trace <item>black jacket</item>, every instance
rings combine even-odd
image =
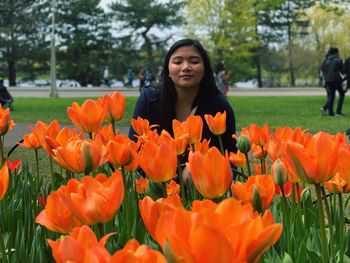
[[[347,87],[350,88],[350,57],[349,57],[347,58],[346,58],[344,62],[344,66],[343,70],[344,74],[346,74],[347,83]]]
[[[324,76],[326,82],[342,82],[342,78],[340,74],[342,73],[343,69],[342,61],[339,56],[340,55],[335,54],[333,55],[328,56],[322,67],[322,69]]]
[[[203,123],[202,139],[210,139],[211,141],[210,146],[215,146],[220,149],[218,138],[210,132],[209,128],[203,115],[208,114],[215,116],[216,113],[226,111],[226,132],[222,135],[221,135],[224,147],[226,149],[230,152],[236,152],[236,140],[232,138],[232,134],[236,133],[235,115],[231,106],[223,95],[219,95],[209,98],[197,96],[191,108],[197,107],[195,114],[201,116]],[[159,124],[160,120],[160,93],[159,89],[154,89],[150,88],[144,90],[139,97],[135,106],[133,114],[133,118],[136,119],[139,117],[146,119],[152,124]],[[128,134],[130,139],[135,140],[135,132],[131,126]],[[161,130],[161,127],[158,128],[158,134]],[[171,133],[173,131],[167,131]]]

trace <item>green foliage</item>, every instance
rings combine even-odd
[[[57,25],[56,27],[59,38],[57,58],[58,64],[58,77],[65,79],[74,79],[79,81],[84,87],[89,83],[94,85],[99,84],[102,77],[103,69],[108,63],[111,55],[110,53],[113,39],[110,30],[109,18],[99,6],[99,0],[90,0],[88,1],[82,0],[57,1]]]
[[[141,47],[141,51],[145,51],[147,54],[147,59],[146,66],[154,72],[156,71],[156,67],[154,59],[154,49],[159,45],[164,46],[172,35],[159,37],[151,31],[157,29],[161,30],[175,26],[180,25],[182,21],[179,11],[185,3],[182,1],[176,1],[158,2],[150,0],[128,0],[126,1],[116,1],[111,4],[111,8],[114,20],[116,22],[120,25],[120,30],[127,30],[132,37],[133,41],[138,43],[138,47]]]

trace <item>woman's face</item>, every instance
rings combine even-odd
[[[204,65],[203,60],[200,54],[195,47],[191,46],[184,46],[179,48],[171,55],[168,66],[169,72],[169,76],[172,80],[176,88],[199,88],[199,84],[203,78],[204,72]]]

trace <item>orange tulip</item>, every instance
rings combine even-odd
[[[289,163],[290,167],[292,167],[296,170],[296,174],[305,182],[318,184],[329,180],[336,174],[336,166],[338,159],[338,149],[339,145],[336,139],[330,135],[324,132],[319,132],[311,138],[307,145],[303,146],[294,142],[286,142],[286,150],[284,151],[284,155]],[[286,163],[285,158],[281,159]]]
[[[161,213],[168,211],[170,211],[182,206],[180,198],[177,194],[176,196],[172,196],[165,198],[161,198],[155,201],[151,197],[147,196],[143,198],[143,199],[139,201],[139,208],[142,219],[147,230],[152,237],[155,238],[155,233],[156,229],[157,221]]]
[[[48,153],[49,156],[52,156],[52,149],[50,145],[48,143],[46,138],[56,138],[60,131],[59,121],[55,120],[53,121],[41,131],[34,131],[33,133],[37,134],[38,137],[44,150]]]
[[[266,145],[268,141],[270,132],[269,128],[267,124],[265,124],[263,128],[260,127],[254,124],[249,124],[251,125],[247,128],[249,129],[243,128],[241,134],[241,135],[246,136],[250,139],[250,141],[256,145],[263,146],[261,145]]]
[[[167,185],[166,187],[167,195],[168,196],[178,195],[180,192],[180,185],[178,184],[173,180],[171,180]]]
[[[242,205],[239,201],[229,198],[217,204],[208,200],[200,201],[194,201],[192,211],[187,211],[182,208],[178,208],[160,212],[156,227],[155,239],[162,247],[165,255],[170,255],[169,260],[187,262],[256,262],[265,251],[278,240],[282,232],[282,228],[281,224],[274,224],[272,215],[270,211],[266,211],[262,217],[253,212],[251,205]]]
[[[75,173],[81,173],[88,174],[92,171],[96,169],[106,161],[106,150],[100,141],[96,140],[95,141],[89,140],[84,140],[78,139],[72,141],[68,143],[64,146],[60,146],[53,150],[53,159],[60,165],[64,168],[71,171]]]
[[[72,102],[72,106],[67,108],[67,114],[71,121],[77,127],[82,131],[87,133],[91,133],[96,131],[100,129],[102,122],[106,115],[107,109],[106,107],[102,107],[95,101],[91,99],[87,99],[80,107],[76,102]]]
[[[341,147],[339,150],[339,151],[338,170],[341,175],[341,177],[345,180],[347,184],[350,184],[350,147]]]
[[[203,123],[202,119],[200,116],[194,115],[190,115],[186,120],[187,125],[189,133],[189,144],[194,144],[200,142],[202,137]]]
[[[244,154],[238,150],[237,153],[237,154],[231,152],[230,155],[230,161],[238,168],[243,168],[245,167],[247,163],[245,154]]]
[[[109,141],[106,146],[107,150],[107,157],[109,161],[110,162],[115,165],[122,166],[124,166],[129,165],[133,158],[130,149],[131,140],[126,136],[124,135],[118,135],[113,138],[115,139]]]
[[[281,139],[280,139],[276,137],[272,137],[269,141],[267,147],[267,153],[271,160],[273,162],[278,159],[281,158],[282,154],[283,146],[282,148],[282,143]]]
[[[0,170],[0,201],[4,197],[7,191],[9,183],[9,169],[7,163],[5,163]]]
[[[124,188],[122,176],[120,171],[116,170],[108,179],[104,174],[98,174],[95,178],[90,176],[84,176],[80,182],[75,179],[70,179],[66,186],[60,187],[59,191],[64,202],[73,214],[82,222],[86,224],[106,223],[113,219],[123,200],[124,194]]]
[[[275,195],[275,184],[273,180],[270,175],[257,175],[255,176],[250,176],[244,184],[240,182],[236,182],[236,183],[232,185],[231,189],[235,198],[242,201],[244,204],[249,203],[253,203],[254,187],[256,187],[258,191],[260,196],[262,209],[264,210],[268,209],[272,202]]]
[[[118,121],[122,119],[124,115],[125,111],[125,109],[126,97],[121,93],[117,91],[115,91],[110,95],[106,95],[102,97],[99,98],[98,102],[107,107],[107,113],[105,119],[109,122]]]
[[[340,173],[337,173],[332,179],[326,182],[325,181],[325,186],[329,192],[334,193],[346,193],[350,192],[350,183],[348,183],[341,177]]]
[[[194,144],[194,152],[197,152],[198,151],[202,153],[202,154],[206,154],[209,149],[210,140],[204,139],[203,140]]]
[[[70,141],[78,140],[82,139],[83,135],[82,133],[78,134],[76,128],[71,129],[67,127],[63,127],[57,134],[51,133],[46,133],[45,138],[45,149],[49,156],[53,156],[54,154],[53,150],[56,149],[61,146],[61,147],[65,147]]]
[[[97,136],[101,136],[102,142],[105,146],[108,142],[108,141],[113,140],[115,136],[120,134],[119,130],[116,130],[116,131],[115,135],[113,131],[113,127],[110,123],[109,125],[101,127],[99,130],[93,133],[93,138],[96,138]]]
[[[142,117],[137,117],[136,121],[135,119],[133,119],[131,120],[131,124],[133,128],[134,129],[136,134],[140,136],[144,136],[154,127],[159,126],[157,125],[150,125],[148,120],[146,119],[140,118]]]
[[[189,161],[187,165],[192,176],[192,178],[197,189],[204,197],[211,199],[220,197],[226,193],[232,181],[232,173],[230,165],[230,161],[228,155],[222,156],[219,150],[215,147],[211,147],[205,155],[199,152],[190,152],[189,157]]]
[[[63,233],[67,233],[71,232],[73,228],[82,225],[80,221],[75,217],[67,207],[63,201],[58,191],[52,191],[47,198],[44,210],[39,213],[35,220],[35,222],[44,226],[48,229],[55,232]]]
[[[23,141],[23,143],[18,143],[18,144],[27,148],[28,149],[38,149],[42,147],[41,143],[39,139],[36,134],[32,133],[28,134],[24,134]]]
[[[118,251],[114,254],[109,262],[110,263],[122,263],[126,262],[143,263],[164,263],[168,262],[165,258],[159,251],[153,250],[148,246],[146,245],[140,245],[138,241],[134,239],[128,241],[124,248]]]
[[[111,256],[105,246],[106,241],[112,234],[105,235],[99,242],[94,233],[88,226],[84,225],[84,226],[75,228],[70,235],[56,241],[48,240],[49,246],[51,247],[53,256],[57,263],[64,263],[69,262],[86,263],[91,262],[106,263],[110,262]]]
[[[10,110],[8,109],[3,109],[1,105],[0,106],[0,136],[1,136],[5,135],[8,131],[12,130],[15,125],[14,121],[11,119],[10,114]]]
[[[146,178],[141,177],[141,178],[135,180],[136,190],[137,193],[139,194],[143,194],[147,191],[149,182],[150,181]]]
[[[303,189],[302,186],[299,185],[299,186],[295,183],[290,182],[292,181],[288,181],[283,185],[283,189],[286,197],[289,197],[297,202],[299,202],[302,196]],[[276,195],[281,196],[282,196],[282,194],[280,186],[276,185]],[[294,196],[291,195],[294,193]],[[293,189],[294,187],[294,191]]]
[[[161,143],[159,145],[152,141],[148,141],[144,143],[138,153],[133,149],[131,149],[132,154],[135,159],[140,166],[149,178],[155,182],[165,182],[171,180],[176,175],[177,163],[177,154],[175,140],[159,142]]]
[[[184,153],[188,144],[189,134],[189,129],[187,125],[187,122],[181,122],[175,119],[174,119],[172,123],[173,129],[174,137],[177,147],[177,151],[178,155],[180,155]]]
[[[48,124],[45,124],[47,123],[41,121],[37,121],[34,127],[30,126],[29,127],[29,128],[32,133],[36,135],[41,143],[44,142],[46,133],[48,128]]]
[[[210,115],[206,114],[204,116],[210,130],[214,135],[220,135],[226,132],[226,111],[222,112],[224,113],[217,112],[215,116]]]

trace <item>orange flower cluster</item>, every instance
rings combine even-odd
[[[167,262],[164,256],[158,251],[153,250],[149,247],[145,245],[140,245],[138,241],[133,239],[128,241],[124,248],[111,255],[105,247],[106,241],[113,233],[108,234],[101,238],[99,241],[94,233],[88,226],[84,225],[84,226],[75,228],[69,236],[66,236],[61,239],[56,241],[50,240],[48,242],[52,250],[54,259],[58,263],[74,262],[81,263],[97,262],[102,263],[118,263],[127,262],[150,263],[165,263]]]
[[[11,119],[10,114],[10,109],[3,109],[1,105],[0,106],[0,136],[4,136],[8,131],[12,130],[15,125],[14,121]]]
[[[179,199],[170,198],[158,200],[155,203],[150,197],[145,197],[139,204],[142,217],[148,231],[163,249],[164,253],[172,258],[174,262],[219,262],[257,262],[260,256],[273,244],[278,240],[282,232],[282,228],[281,224],[274,224],[271,212],[267,211],[261,216],[255,212],[250,204],[243,205],[237,200],[230,198],[226,199],[218,204],[208,200],[204,201],[195,201],[192,206],[192,211],[185,210],[179,203]]]
[[[70,179],[66,185],[61,186],[58,190],[53,192],[48,196],[45,208],[36,218],[36,222],[44,226],[53,231],[64,233],[68,233],[75,227],[84,224],[89,224],[106,223],[113,219],[122,202],[124,195],[124,187],[122,177],[120,171],[116,170],[109,178],[102,174],[98,174],[95,178],[90,176],[85,176],[79,181],[76,179]]]

